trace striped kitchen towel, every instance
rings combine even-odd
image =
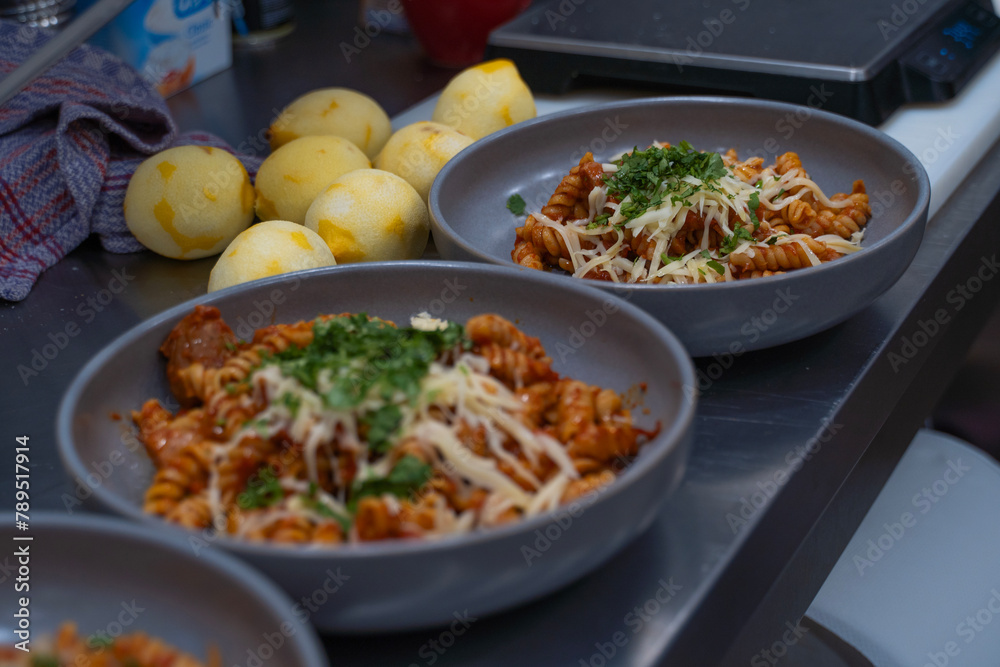
[[[120,254],[144,249],[126,228],[122,208],[125,190],[132,173],[147,156],[176,144],[210,145],[231,150],[222,140],[203,132],[177,136],[177,128],[162,97],[133,68],[101,49],[83,44],[0,108],[0,298],[12,301],[24,300],[40,273],[57,262],[95,232],[105,249]],[[0,20],[0,77],[12,71],[51,36],[50,32]],[[238,155],[253,178],[261,161],[258,157]]]

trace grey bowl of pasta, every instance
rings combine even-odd
[[[268,574],[296,600],[308,600],[309,621],[322,630],[345,632],[403,630],[449,623],[456,611],[482,615],[500,611],[562,587],[604,563],[651,524],[683,473],[695,401],[693,366],[678,340],[648,313],[581,282],[566,282],[529,269],[446,262],[398,262],[332,267],[261,280],[214,293],[168,310],[121,336],[83,368],[60,406],[57,430],[62,460],[88,503],[186,536],[193,553],[224,548]],[[93,478],[93,462],[110,462],[107,475]],[[539,534],[548,535],[544,551],[536,547]]]
[[[0,535],[9,547],[7,567],[23,568],[0,601],[0,664],[12,666],[73,665],[161,665],[165,667],[218,667],[250,663],[286,665],[290,667],[323,667],[329,664],[314,630],[305,622],[301,606],[294,603],[272,582],[232,556],[222,553],[193,554],[183,536],[166,534],[119,519],[78,512],[73,514],[31,511],[26,530],[16,530],[13,516],[4,522]]]
[[[897,281],[916,253],[926,221],[931,186],[921,164],[905,147],[878,130],[821,110],[769,101],[710,97],[670,97],[621,102],[567,111],[522,123],[477,142],[443,167],[429,196],[433,238],[443,258],[522,266],[568,280],[583,280],[630,300],[665,323],[695,356],[734,354],[793,341],[830,328],[862,310]]]

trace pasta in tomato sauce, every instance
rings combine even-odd
[[[763,277],[818,265],[858,251],[871,210],[863,181],[855,180],[851,193],[838,193],[829,198],[808,175],[797,153],[786,152],[768,167],[760,157],[739,161],[734,149],[723,154],[697,151],[684,141],[678,146],[656,143],[643,152],[636,149],[609,163],[598,163],[588,152],[561,182],[548,202],[517,229],[511,257],[517,264],[535,269],[561,268],[576,277],[626,283],[676,284],[681,283],[707,283]]]
[[[636,427],[619,393],[558,375],[539,341],[497,314],[473,316],[464,326],[423,316],[406,328],[362,314],[329,315],[293,324],[277,324],[258,330],[250,342],[239,341],[214,307],[199,306],[173,329],[161,348],[171,389],[183,408],[173,414],[153,398],[132,415],[157,470],[145,497],[144,510],[191,529],[213,527],[244,539],[292,543],[346,543],[398,538],[436,537],[504,524],[544,512],[611,483],[651,434]]]

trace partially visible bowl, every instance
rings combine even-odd
[[[864,179],[874,210],[860,252],[821,265],[766,278],[724,283],[689,285],[614,284],[601,281],[585,281],[622,297],[654,315],[675,333],[693,356],[736,354],[797,340],[831,327],[861,311],[896,282],[910,263],[922,239],[930,195],[929,179],[919,161],[901,144],[877,130],[847,118],[813,108],[760,100],[715,97],[671,97],[612,103],[549,115],[519,124],[478,141],[448,162],[438,175],[428,198],[436,248],[447,259],[510,265],[516,229],[525,219],[513,216],[504,206],[511,195],[519,193],[535,212],[545,203],[561,180],[588,150],[601,162],[636,146],[644,148],[654,140],[676,143],[684,139],[700,150],[723,151],[735,147],[741,159],[760,155],[768,165],[782,152],[797,151],[812,179],[828,194],[850,190],[854,179]],[[566,281],[584,281],[555,271],[553,276]]]
[[[694,412],[694,368],[677,339],[651,316],[584,283],[567,281],[526,269],[446,262],[402,262],[347,265],[254,281],[184,303],[149,320],[118,338],[84,367],[63,398],[58,417],[58,442],[64,465],[93,503],[163,531],[182,531],[142,512],[142,500],[154,468],[135,436],[108,417],[113,413],[127,414],[149,397],[167,400],[169,391],[158,347],[177,322],[198,304],[216,305],[239,337],[249,338],[253,329],[274,322],[292,322],[329,312],[361,312],[404,323],[420,311],[461,322],[479,313],[496,312],[517,323],[527,334],[539,337],[554,361],[554,370],[586,382],[632,394],[644,383],[643,404],[634,410],[635,420],[643,428],[663,427],[615,482],[599,492],[571,514],[565,509],[494,529],[430,541],[386,541],[330,548],[288,548],[213,536],[209,531],[187,534],[193,550],[206,551],[217,545],[243,558],[276,580],[294,599],[310,598],[316,607],[309,620],[324,631],[365,632],[413,629],[451,622],[456,611],[481,616],[531,600],[572,582],[610,558],[650,525],[683,471]]]
[[[20,597],[29,597],[30,646],[36,651],[39,636],[53,634],[63,622],[75,621],[80,635],[110,639],[141,630],[205,661],[207,648],[214,645],[227,665],[247,664],[251,656],[257,656],[257,664],[279,664],[285,667],[322,667],[329,664],[314,630],[305,621],[309,614],[256,571],[223,552],[204,551],[195,556],[184,537],[117,519],[81,513],[71,515],[32,511],[27,531],[16,531],[12,516],[0,528],[0,538],[9,547],[8,558],[14,569],[24,565],[26,588],[15,588],[11,577],[9,595],[0,596],[0,645],[13,645],[25,638],[16,635]],[[14,555],[21,548],[28,554],[26,560]]]

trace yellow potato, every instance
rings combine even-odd
[[[405,127],[395,132],[375,160],[375,167],[395,174],[406,180],[419,194],[422,199],[426,202],[433,181],[444,164],[462,150],[474,142],[472,138],[448,126],[438,123],[422,121]]]
[[[256,214],[262,220],[288,220],[300,224],[304,222],[306,212],[313,200],[329,183],[350,171],[370,168],[370,161],[359,148],[344,138],[326,135],[302,137],[289,142],[270,155],[260,166],[255,182]]]
[[[242,232],[232,241],[219,258],[210,275],[208,286],[210,292],[257,279],[299,270],[335,265],[336,261],[323,239],[311,230],[290,221],[273,220],[259,223]]]
[[[474,138],[478,139],[522,121],[536,117],[536,108],[531,91],[522,79],[514,63],[505,59],[496,59],[468,68],[452,79],[443,91],[433,113],[432,120],[452,127]]]
[[[346,138],[364,151],[369,158],[373,158],[382,148],[391,134],[391,124],[388,115],[374,99],[359,92],[343,88],[326,88],[312,91],[296,99],[283,110],[272,124],[269,130],[272,151],[299,137],[313,135],[332,135]]]
[[[200,146],[183,146],[168,149],[152,156],[140,164],[129,182],[124,202],[124,217],[129,230],[147,248],[166,257],[190,260],[218,254],[253,221],[254,192],[248,175],[240,161],[224,150]]]
[[[339,263],[415,259],[421,256],[426,246],[429,233],[429,215],[425,204],[414,188],[399,176],[385,171],[373,169],[351,172],[334,181],[314,201],[306,215],[306,227],[317,232],[327,244]]]

